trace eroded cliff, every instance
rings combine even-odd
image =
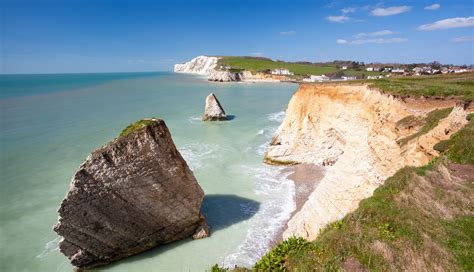
[[[187,62],[180,64],[175,64],[174,68],[174,72],[179,73],[184,73],[204,75],[208,75],[213,71],[214,71],[216,66],[219,59],[218,57],[202,56],[198,56]]]
[[[387,178],[391,176],[399,169],[405,166],[420,166],[429,162],[438,153],[432,147],[440,140],[447,139],[467,123],[465,110],[462,105],[457,105],[448,116],[442,119],[431,129],[418,137],[414,137],[402,145],[399,140],[406,137],[398,128],[400,120],[409,116],[423,116],[434,109],[429,107],[415,108],[392,96],[368,89],[366,85],[320,84],[302,84],[289,103],[284,121],[277,131],[265,156],[265,161],[274,164],[310,163],[328,166],[326,174],[301,209],[291,219],[283,236],[287,238],[291,236],[299,236],[313,241],[323,227],[356,209],[360,200],[371,196],[374,190]]]

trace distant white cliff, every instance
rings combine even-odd
[[[204,75],[209,75],[215,68],[219,59],[218,57],[201,56],[197,56],[199,57],[196,57],[190,61],[182,64],[175,64],[174,68],[174,72],[179,73],[186,73]]]

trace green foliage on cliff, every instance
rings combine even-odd
[[[148,119],[143,119],[136,122],[128,126],[123,130],[122,131],[119,136],[120,137],[126,136],[135,131],[140,129],[144,127],[152,124],[157,121],[151,120],[155,118],[152,118]]]
[[[426,97],[437,96],[441,97],[454,96],[458,97],[466,101],[474,101],[474,73],[461,73],[459,74],[448,74],[424,76],[400,77],[387,78],[368,81],[371,86],[379,89],[388,93],[405,96],[410,96],[417,97],[424,96]]]
[[[437,126],[440,120],[447,117],[451,112],[453,108],[447,108],[441,109],[434,110],[428,113],[426,117],[419,119],[415,117],[410,119],[411,116],[406,117],[398,122],[397,124],[411,125],[416,126],[420,125],[422,126],[417,132],[402,139],[398,140],[399,145],[404,145],[411,140],[419,137],[427,133],[435,127]]]
[[[471,180],[465,179],[461,183],[458,179],[446,180],[444,169],[450,169],[449,161],[459,163],[467,163],[465,171],[472,173],[474,166],[473,152],[474,148],[474,119],[467,126],[452,136],[440,157],[422,168],[405,167],[384,182],[382,186],[375,190],[373,196],[360,202],[358,209],[341,220],[331,224],[323,230],[315,241],[309,242],[296,238],[291,238],[282,242],[263,257],[254,267],[252,271],[329,271],[366,269],[380,271],[422,270],[427,271],[435,270],[474,271],[474,219],[471,202],[474,191]]]

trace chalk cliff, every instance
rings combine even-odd
[[[391,176],[399,169],[407,165],[418,166],[426,164],[437,153],[432,146],[440,140],[447,139],[466,124],[466,113],[462,106],[455,107],[449,116],[441,120],[434,129],[402,146],[396,141],[402,136],[397,134],[396,122],[409,115],[426,113],[411,108],[400,100],[377,91],[368,89],[366,85],[310,84],[302,84],[289,103],[284,121],[275,134],[264,159],[267,163],[278,164],[310,163],[328,166],[326,174],[301,209],[290,220],[283,237],[298,236],[311,240],[315,238],[323,227],[356,209],[360,200],[371,196],[374,190],[387,178]]]
[[[72,265],[81,268],[88,268],[109,263],[146,250],[161,244],[165,244],[188,237],[194,234],[195,238],[202,238],[208,235],[209,230],[201,213],[200,209],[204,194],[193,174],[173,143],[170,132],[163,121],[158,119],[147,119],[136,123],[125,130],[120,137],[96,150],[83,162],[73,177],[70,189],[58,210],[60,219],[53,229],[63,238],[59,245],[60,251],[70,259]]]
[[[174,68],[174,72],[179,73],[186,73],[204,75],[209,75],[215,68],[219,59],[218,57],[200,56],[198,56],[189,61],[182,64],[175,64]]]

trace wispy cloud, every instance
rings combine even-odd
[[[400,43],[408,41],[406,40],[408,39],[397,37],[394,38],[386,38],[366,39],[360,39],[350,40],[340,39],[336,40],[337,45],[338,44],[349,44],[353,45],[372,44],[381,44]]]
[[[380,31],[373,32],[367,33],[359,33],[354,36],[355,38],[360,39],[370,37],[376,37],[390,35],[397,33],[389,30],[382,30]]]
[[[418,27],[417,29],[423,31],[428,31],[445,29],[456,28],[473,26],[474,24],[474,17],[458,17],[456,18],[450,18],[442,20],[440,20],[430,24],[425,24]]]
[[[433,4],[428,6],[427,6],[423,9],[428,10],[436,10],[440,8],[441,6],[440,4],[436,3]]]
[[[411,7],[409,6],[392,6],[394,7],[382,8],[376,8],[374,9],[369,13],[373,16],[388,16],[395,15],[407,12],[411,10]]]
[[[349,21],[350,18],[348,16],[342,15],[340,16],[330,16],[326,17],[327,20],[332,22],[343,23]]]
[[[263,55],[263,53],[259,52],[253,52],[249,54],[253,56],[258,56],[259,57]]]
[[[452,42],[459,43],[470,42],[474,41],[474,36],[460,36],[462,37],[458,37],[451,40]]]
[[[296,34],[296,31],[294,30],[291,30],[287,31],[283,31],[279,33],[282,35],[292,35]]]
[[[352,13],[356,12],[357,8],[355,7],[348,7],[341,9],[341,12],[344,14]]]

